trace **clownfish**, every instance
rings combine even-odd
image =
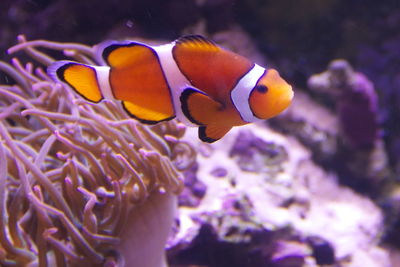
[[[48,67],[48,74],[53,80],[66,84],[88,101],[97,103],[104,99],[113,99],[120,100],[125,111],[132,117],[143,123],[152,124],[177,118],[186,125],[199,127],[198,134],[202,141],[211,143],[220,139],[233,127],[271,118],[279,114],[289,106],[293,97],[292,87],[273,69],[266,69],[237,54],[223,48],[202,36],[191,35],[182,37],[167,45],[153,46],[133,41],[119,42],[111,41],[99,45],[99,57],[105,66],[95,66],[69,61],[57,61]]]

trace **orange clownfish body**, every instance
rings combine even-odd
[[[121,100],[124,108],[131,116],[144,123],[152,124],[172,119],[176,117],[185,124],[199,127],[199,138],[205,142],[213,142],[224,136],[232,127],[270,118],[277,115],[290,105],[293,95],[292,87],[284,81],[275,69],[265,69],[241,56],[220,47],[201,36],[184,36],[169,44],[158,46],[151,46],[136,42],[108,42],[100,51],[102,58],[105,62],[105,66],[94,66],[68,61],[57,61],[48,68],[49,75],[55,80],[66,84],[71,87],[84,98],[92,102],[99,102],[104,98]]]

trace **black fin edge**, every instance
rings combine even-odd
[[[102,58],[107,65],[110,65],[107,59],[110,54],[115,50],[118,48],[123,47],[143,46],[152,50],[153,53],[155,53],[154,49],[149,46],[148,45],[137,42],[129,42],[123,43],[123,42],[121,43],[113,43],[105,47],[101,52]]]
[[[158,121],[148,120],[142,119],[136,116],[129,111],[126,107],[123,101],[121,101],[122,106],[126,113],[132,118],[144,124],[154,125],[155,124],[162,122],[171,120],[175,118],[175,116],[172,116],[162,120]]]
[[[187,87],[189,88],[184,89],[180,97],[181,104],[181,108],[183,113],[189,120],[191,122],[197,125],[199,125],[201,126],[205,124],[201,123],[195,119],[194,119],[190,113],[187,101],[191,94],[198,93],[205,95],[205,94],[193,88]]]
[[[178,44],[183,44],[187,42],[194,42],[205,43],[214,46],[218,46],[214,42],[200,35],[186,35],[179,38],[175,41],[177,45]]]
[[[71,86],[65,79],[64,76],[65,71],[69,66],[78,64],[80,63],[76,63],[70,62],[72,63],[67,63],[63,65],[56,70],[57,77],[62,81],[70,85]]]
[[[100,89],[100,86],[97,79],[97,75],[96,71],[92,66],[76,62],[71,62],[63,65],[56,70],[56,74],[59,79],[63,82],[67,84],[72,88],[73,88],[74,92],[76,93],[86,100],[92,103],[97,103],[101,102],[104,98],[103,93],[102,95],[101,89],[100,91],[101,97],[99,101],[94,101],[85,97],[85,96],[80,93],[79,92],[74,86],[67,81],[66,80],[64,77],[65,70],[70,66],[73,65],[80,65],[85,66],[91,69],[95,72],[97,85],[99,89]]]
[[[198,129],[198,135],[199,139],[203,141],[204,142],[210,143],[214,143],[214,142],[219,140],[220,139],[215,139],[211,138],[206,135],[206,126],[200,126]]]

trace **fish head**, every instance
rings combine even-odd
[[[268,119],[273,117],[279,114],[283,111],[289,106],[292,101],[294,94],[292,88],[279,74],[275,69],[268,69],[258,81],[252,90],[249,97],[249,104],[252,111],[255,116],[260,119]]]

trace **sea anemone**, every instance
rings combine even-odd
[[[76,96],[69,89],[51,81],[42,67],[28,63],[24,66],[19,59],[13,58],[10,65],[0,61],[0,72],[4,72],[7,83],[0,86],[0,217],[0,266],[82,266],[86,264],[93,266],[118,266],[124,263],[130,266],[165,266],[164,247],[170,233],[176,205],[176,194],[182,190],[182,176],[179,172],[189,167],[196,157],[191,145],[179,140],[185,132],[185,127],[174,121],[167,122],[153,126],[145,126],[128,117],[118,103],[108,101],[95,105],[90,104]],[[38,64],[46,67],[55,60],[35,47],[50,49],[48,53],[63,52],[65,56],[84,63],[97,63],[93,47],[72,43],[57,43],[45,41],[35,41],[27,42],[23,36],[19,36],[19,44],[9,49],[10,54],[21,50]]]

